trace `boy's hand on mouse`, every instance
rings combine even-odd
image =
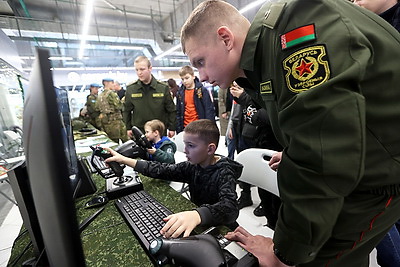
[[[170,215],[162,220],[166,221],[166,225],[162,228],[160,232],[163,236],[167,238],[171,237],[174,238],[178,238],[183,232],[183,237],[189,236],[192,231],[195,227],[201,223],[201,219],[199,213],[194,210],[192,211],[186,211]]]

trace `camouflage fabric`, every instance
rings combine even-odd
[[[113,201],[109,201],[106,205],[104,210],[81,234],[81,238],[87,266],[132,266],[139,267],[154,266],[116,208]],[[144,189],[173,212],[178,212],[195,208],[195,205],[178,193],[163,181],[141,176],[144,187]],[[105,180],[97,174],[93,174],[92,177],[98,188],[97,192],[91,195],[78,199],[76,203],[77,219],[79,223],[96,211],[96,209],[87,209],[83,208],[84,204],[91,198],[98,194],[105,191]],[[29,235],[25,234],[15,241],[9,264],[20,255],[24,248],[29,242]],[[32,249],[26,251],[14,266],[21,266],[23,262],[34,256]],[[196,228],[195,232],[200,233],[206,229]]]
[[[97,100],[96,105],[100,112],[99,119],[101,123],[101,128],[106,132],[110,139],[117,143],[118,143],[120,138],[125,143],[128,139],[125,125],[122,120],[122,103],[119,98],[117,94],[111,90],[107,89],[101,93]]]
[[[100,129],[101,126],[99,118],[100,113],[99,109],[96,104],[98,96],[96,95],[91,94],[87,96],[86,106],[87,110],[87,113],[90,119],[89,122],[95,127]]]

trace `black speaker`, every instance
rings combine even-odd
[[[83,159],[80,158],[78,161],[79,180],[79,184],[74,195],[74,198],[77,198],[89,195],[94,193],[98,190],[97,189],[96,185],[92,179],[91,173],[88,168]]]

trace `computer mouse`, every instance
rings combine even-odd
[[[85,208],[89,208],[100,207],[104,205],[108,202],[108,198],[105,196],[97,196],[86,202],[84,206]]]

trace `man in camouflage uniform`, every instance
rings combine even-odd
[[[121,112],[122,108],[122,104],[117,94],[113,90],[113,79],[103,79],[104,91],[100,95],[96,103],[97,107],[100,112],[99,118],[101,122],[102,128],[107,134],[110,139],[118,144],[120,139],[125,143],[128,139],[125,126],[122,120],[122,114]]]
[[[128,135],[132,136],[131,128],[135,126],[139,127],[144,133],[144,124],[148,121],[155,119],[161,120],[169,131],[167,136],[172,138],[175,134],[176,126],[176,108],[170,93],[168,85],[156,80],[151,73],[152,69],[151,63],[147,57],[143,56],[140,56],[135,59],[134,66],[139,79],[135,82],[127,86],[125,97],[124,110],[124,121],[128,131]],[[166,132],[162,134],[166,136]]]
[[[99,84],[93,83],[90,86],[90,93],[87,97],[87,100],[85,105],[86,107],[86,114],[88,115],[89,119],[89,123],[93,125],[95,127],[99,129],[100,129],[101,125],[99,118],[100,113],[96,105],[97,100],[98,96],[98,90],[100,86]]]

